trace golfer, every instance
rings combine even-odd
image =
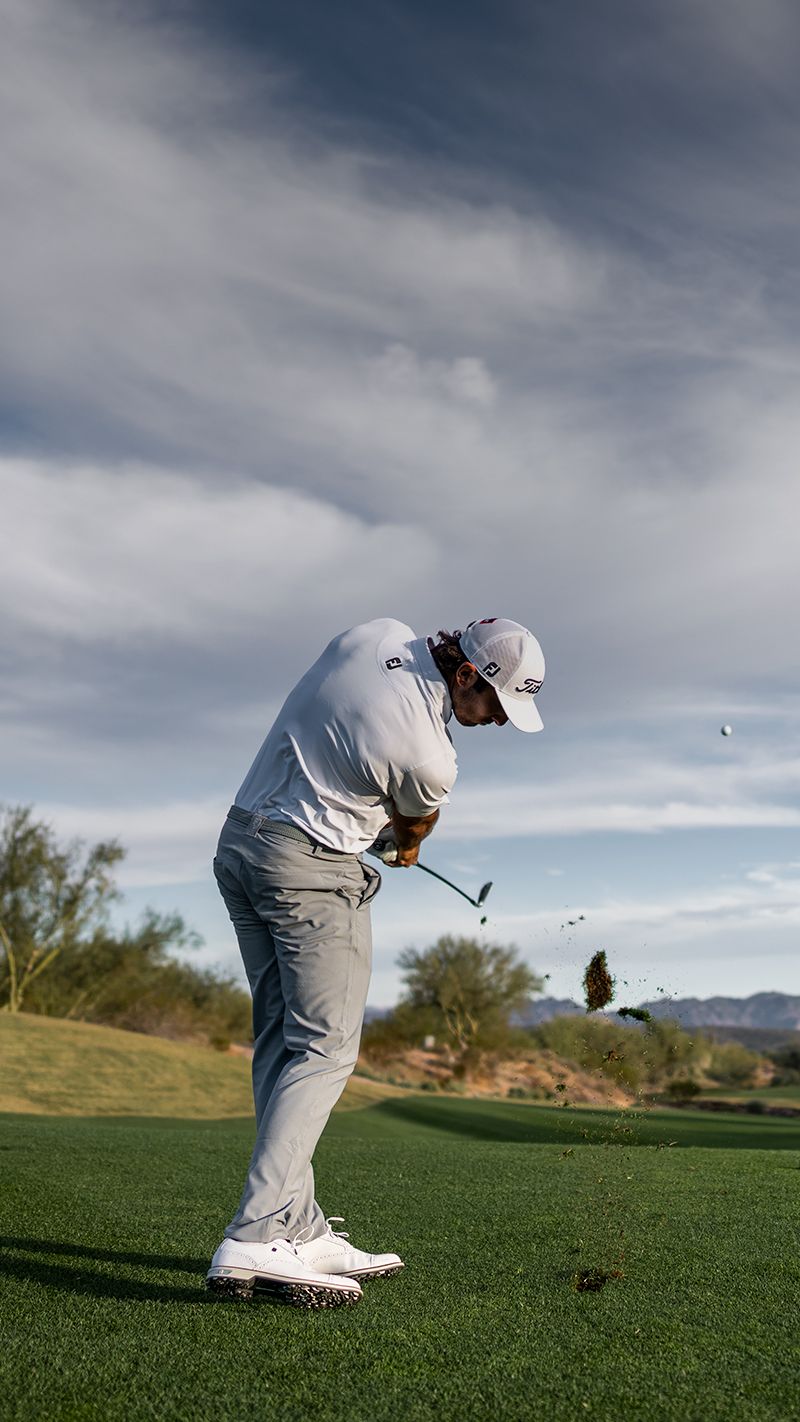
[[[396,1253],[371,1254],[354,1247],[316,1202],[311,1156],[357,1060],[371,967],[370,902],[380,887],[380,876],[360,855],[388,831],[397,844],[396,868],[412,867],[456,779],[457,763],[447,724],[453,716],[462,726],[513,725],[527,732],[543,727],[534,701],[544,678],[544,658],[535,636],[516,622],[491,618],[471,623],[464,632],[439,632],[436,642],[391,619],[376,619],[338,635],[291,692],[243,781],[220,834],[214,873],[236,933],[253,999],[254,1054],[252,1067],[257,1136],[241,1200],[207,1273],[208,1286],[218,1294],[249,1298],[257,1287],[288,1303],[315,1308],[358,1302],[363,1278],[394,1273],[404,1266]]]

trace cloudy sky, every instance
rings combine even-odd
[[[490,934],[518,948],[558,995],[576,995],[589,953],[602,946],[631,997],[800,990],[800,747],[798,743],[800,219],[800,15],[793,0],[611,0],[566,6],[547,0],[342,0],[247,0],[0,0],[2,259],[0,263],[0,688],[2,800],[33,805],[65,835],[118,836],[127,847],[122,914],[133,921],[146,904],[180,911],[206,938],[200,959],[238,972],[238,952],[209,868],[222,816],[287,690],[336,631],[374,616],[398,616],[422,634],[490,615],[512,616],[537,632],[547,659],[542,735],[455,727],[460,779],[424,859],[471,891],[492,878]],[[388,873],[375,909],[375,1005],[395,999],[399,948],[478,928],[473,910],[422,873]]]

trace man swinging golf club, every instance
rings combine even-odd
[[[392,619],[376,619],[337,636],[291,692],[248,772],[224,823],[214,862],[215,875],[236,933],[253,999],[254,1054],[252,1068],[257,1137],[240,1203],[208,1270],[207,1286],[221,1296],[251,1298],[254,1287],[300,1307],[317,1308],[358,1302],[363,1278],[395,1273],[404,1266],[396,1253],[371,1254],[353,1246],[316,1202],[311,1158],[329,1116],[356,1064],[371,967],[370,902],[380,886],[380,875],[360,857],[390,827],[397,849],[394,867],[412,867],[457,777],[456,757],[447,726],[452,715],[463,726],[513,724],[527,732],[543,727],[534,699],[544,679],[544,659],[537,639],[518,622],[489,618],[433,640]]]

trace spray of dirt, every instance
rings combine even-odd
[[[580,1235],[571,1248],[581,1262],[573,1267],[571,1282],[576,1292],[599,1292],[610,1282],[625,1278],[632,1247],[630,1232],[635,1190],[635,1151],[636,1123],[649,1109],[643,1092],[639,1092],[637,1105],[619,1110],[612,1121],[587,1126],[577,1110],[569,1123],[585,1143],[604,1147],[612,1153],[591,1172],[591,1182],[581,1210],[582,1220]],[[585,970],[583,981],[587,1013],[602,1010],[613,1000],[616,984],[609,970],[605,952],[599,951],[594,954]],[[609,1068],[622,1079],[625,1057],[625,1042],[620,1040],[604,1052],[598,1074],[608,1081]],[[653,1018],[644,1008],[618,1008],[618,1015],[645,1024],[645,1034]],[[570,1147],[559,1154],[568,1171],[578,1166],[578,1158]],[[571,1104],[563,1097],[558,1105],[567,1107]]]

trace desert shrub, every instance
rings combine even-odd
[[[759,1099],[752,1099],[746,1103],[746,1112],[753,1114],[762,1114],[766,1111],[765,1103]]]
[[[365,1025],[362,1032],[361,1043],[362,1054],[380,1064],[413,1047],[421,1047],[426,1035],[435,1035],[436,1017],[432,1011],[411,1008],[405,1004],[399,1004],[392,1012]]]
[[[664,1093],[668,1100],[676,1102],[687,1102],[697,1097],[701,1091],[701,1087],[694,1079],[686,1077],[676,1077],[668,1082]]]
[[[610,1023],[606,1018],[574,1015],[553,1018],[531,1029],[530,1035],[534,1045],[547,1049],[577,1067],[584,1066],[590,1052],[600,1049],[607,1049],[610,1042]]]
[[[615,1035],[612,1025],[608,1019],[599,1015],[587,1016],[556,1017],[531,1029],[530,1035],[535,1046],[547,1049],[576,1067],[584,1067],[593,1055],[599,1058],[604,1051],[608,1050]],[[620,1030],[615,1036],[621,1038],[623,1034]]]
[[[594,1014],[581,1017],[576,1015],[555,1018],[534,1028],[530,1034],[535,1045],[552,1051],[563,1060],[580,1069],[597,1072],[618,1085],[636,1091],[645,1076],[642,1034],[627,1028],[611,1018]]]
[[[695,1033],[689,1034],[676,1021],[669,1019],[653,1019],[643,1035],[643,1049],[649,1080],[655,1084],[663,1081],[665,1077],[688,1075],[690,1069],[704,1066],[709,1057],[710,1045],[707,1039]]]
[[[675,1020],[654,1019],[643,1027],[624,1023],[613,1013],[574,1015],[555,1018],[528,1030],[533,1045],[549,1049],[566,1061],[582,1069],[599,1072],[619,1085],[633,1090],[646,1089],[660,1090],[674,1077],[707,1070],[713,1046],[705,1037],[686,1033]]]
[[[768,1054],[777,1065],[789,1069],[800,1071],[800,1045],[789,1044],[769,1053]]]
[[[530,1053],[531,1042],[529,1033],[526,1029],[510,1026],[502,1016],[487,1018],[477,1029],[474,1043],[480,1050],[507,1058],[511,1056],[523,1056]]]
[[[473,1044],[460,1052],[452,1066],[453,1077],[457,1080],[464,1081],[477,1073],[483,1068],[491,1067],[492,1063],[490,1057],[480,1046]]]
[[[774,1085],[793,1085],[800,1084],[800,1045],[789,1044],[767,1053],[776,1068]]]
[[[710,1075],[723,1085],[733,1085],[746,1086],[752,1083],[758,1069],[763,1064],[763,1058],[757,1053],[736,1042],[713,1042],[708,1069]]]
[[[170,956],[174,952],[197,946],[197,939],[178,915],[161,915],[147,910],[137,928],[114,933],[101,928],[85,942],[62,953],[45,976],[33,984],[25,1005],[30,1011],[108,1025],[142,1033],[180,1039],[208,1040],[213,1037],[249,1043],[252,1036],[250,995],[231,978]]]

